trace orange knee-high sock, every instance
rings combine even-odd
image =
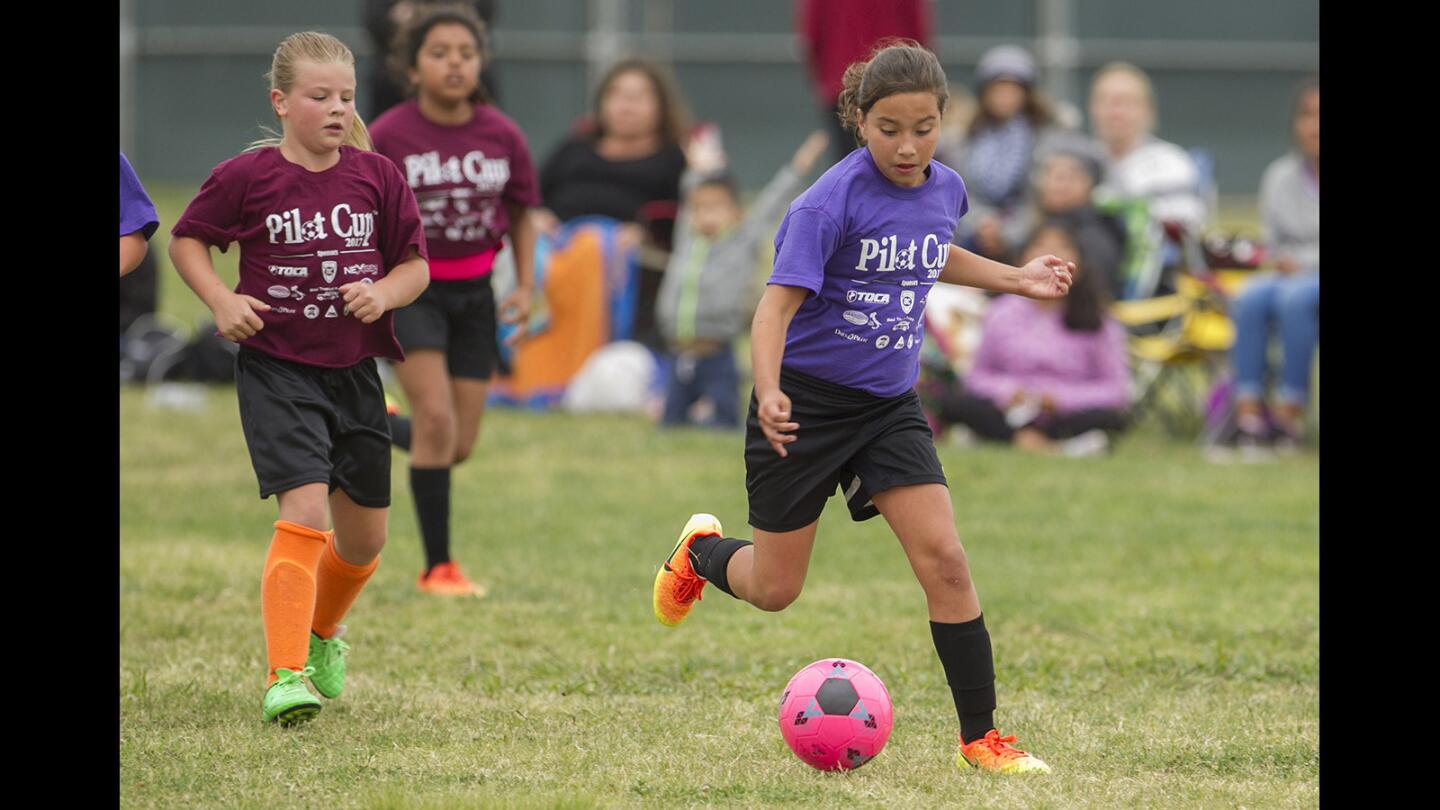
[[[366,565],[355,565],[346,561],[338,555],[332,533],[320,558],[317,575],[317,589],[313,620],[311,626],[314,632],[322,638],[331,638],[337,630],[338,624],[348,611],[378,566],[379,556]]]
[[[331,533],[278,519],[263,571],[261,587],[262,616],[266,640],[269,669],[269,684],[273,684],[277,678],[275,670],[282,667],[298,672],[304,669],[308,656],[310,619],[314,613],[316,598],[316,571]]]

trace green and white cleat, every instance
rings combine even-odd
[[[345,629],[342,624],[330,639],[322,639],[312,631],[309,642],[309,650],[306,669],[314,674],[309,675],[311,683],[322,696],[329,699],[338,698],[343,690],[349,644],[339,639]]]
[[[284,668],[277,668],[276,673],[278,678],[266,691],[263,704],[263,715],[265,722],[277,722],[283,726],[291,726],[311,720],[318,714],[322,707],[319,701],[304,684],[303,677],[310,676],[315,671],[307,666],[301,673]]]

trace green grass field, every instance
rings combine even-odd
[[[258,500],[231,390],[214,388],[201,411],[163,410],[136,389],[121,390],[120,751],[122,805],[129,807],[572,807],[725,805],[1063,807],[1292,807],[1318,804],[1318,460],[1313,454],[1266,466],[1212,466],[1194,448],[1145,431],[1124,440],[1113,457],[1082,461],[1026,457],[1001,449],[941,449],[957,514],[994,640],[1002,728],[1052,764],[1055,773],[1034,779],[994,778],[953,769],[955,718],[927,627],[923,597],[883,520],[853,524],[837,499],[825,514],[806,591],[788,611],[766,615],[711,589],[688,623],[673,631],[656,624],[648,604],[653,573],[691,511],[714,511],[733,534],[747,535],[740,437],[702,432],[660,433],[639,419],[491,412],[475,459],[455,471],[456,557],[493,591],[484,601],[445,601],[420,595],[413,584],[422,560],[402,454],[394,457],[391,538],[377,574],[347,621],[353,650],[346,693],[306,727],[285,731],[259,722],[265,671],[258,579],[276,511]],[[827,655],[855,658],[874,668],[891,689],[897,721],[887,749],[864,769],[841,775],[813,772],[785,748],[775,719],[780,691],[795,669]]]

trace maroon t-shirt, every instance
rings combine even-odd
[[[369,129],[376,151],[390,158],[403,174],[417,198],[431,255],[436,258],[459,258],[497,249],[510,224],[507,203],[529,207],[541,204],[530,151],[516,123],[489,105],[476,104],[471,122],[458,126],[439,125],[423,117],[415,98],[395,106],[375,119]]]
[[[281,359],[332,368],[347,367],[373,355],[403,361],[403,354],[393,332],[393,311],[368,325],[349,315],[339,288],[349,282],[380,279],[406,258],[413,246],[423,259],[428,255],[414,195],[393,163],[378,154],[342,145],[338,164],[322,172],[312,172],[285,159],[276,146],[245,153],[217,165],[172,230],[172,236],[195,238],[224,252],[233,241],[240,244],[239,292],[269,303],[271,311],[258,313],[266,326],[241,344]]]

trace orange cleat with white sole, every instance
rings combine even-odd
[[[657,574],[653,591],[653,606],[656,617],[664,625],[674,627],[684,620],[696,601],[700,600],[706,581],[697,574],[692,567],[689,553],[691,543],[696,536],[711,535],[723,536],[723,530],[716,516],[704,513],[693,514],[686,524],[674,549]]]
[[[1011,745],[1016,739],[1014,735],[1002,737],[993,728],[983,737],[968,744],[960,743],[956,758],[956,766],[962,770],[975,769],[1005,774],[1035,772],[1050,772],[1049,766],[1038,758]]]
[[[429,572],[421,574],[418,580],[418,587],[424,592],[435,595],[470,597],[484,597],[488,591],[484,586],[473,582],[461,572],[457,564],[453,560],[433,566]]]

